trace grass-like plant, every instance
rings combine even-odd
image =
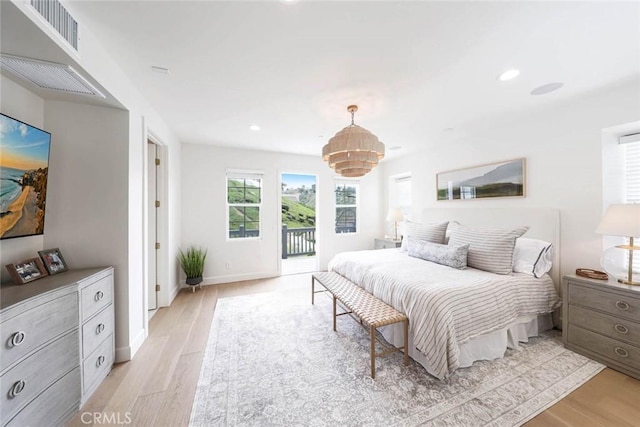
[[[203,273],[207,250],[200,247],[191,246],[184,253],[180,248],[179,250],[178,257],[180,264],[188,279],[193,278],[201,277]]]

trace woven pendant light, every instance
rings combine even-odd
[[[347,177],[360,177],[371,171],[385,155],[385,148],[383,143],[379,141],[377,137],[369,131],[359,126],[354,124],[354,115],[358,108],[356,105],[349,105],[346,110],[351,114],[351,124],[335,134],[323,148],[323,160],[328,162],[329,166],[342,176]]]

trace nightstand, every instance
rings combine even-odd
[[[401,246],[401,241],[399,240],[395,240],[388,238],[375,238],[374,241],[374,249],[378,249],[397,248]]]
[[[606,281],[585,278],[574,275],[566,275],[563,280],[562,288],[563,300],[563,338],[565,347],[640,380],[640,287],[621,284],[613,279]]]

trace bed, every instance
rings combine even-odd
[[[552,270],[538,278],[524,273],[499,274],[471,267],[459,269],[411,256],[404,249],[386,249],[371,251],[346,252],[333,257],[328,270],[337,272],[409,317],[410,326],[409,355],[435,377],[445,379],[459,368],[470,366],[475,360],[489,360],[502,357],[507,348],[517,348],[519,343],[553,326],[552,313],[560,304],[557,291],[559,264],[558,211],[551,209],[430,209],[423,211],[422,223],[435,223],[448,222],[478,229],[496,228],[505,229],[526,223],[530,229],[524,235],[552,243],[554,250]],[[403,338],[402,328],[391,326],[380,329],[386,340],[395,345],[401,345]]]

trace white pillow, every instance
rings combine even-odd
[[[516,239],[523,235],[530,228],[527,226],[515,227],[510,229],[492,228],[475,228],[463,226],[458,226],[452,230],[448,243],[450,245],[462,246],[468,244],[470,245],[468,253],[467,266],[499,274],[511,274],[513,269],[513,255]]]
[[[514,251],[514,258],[513,271],[528,274],[538,278],[549,272],[552,267],[553,255],[553,247],[551,243],[546,241],[521,237],[516,240]]]
[[[407,251],[407,243],[408,238],[427,241],[434,243],[442,244],[444,243],[445,235],[447,228],[448,222],[444,222],[439,224],[424,224],[407,221],[405,224],[405,234],[401,246],[401,251]]]

